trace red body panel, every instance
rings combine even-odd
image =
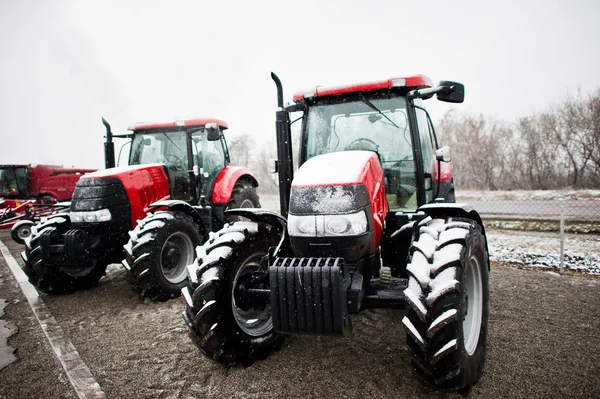
[[[96,169],[66,168],[61,166],[32,164],[30,165],[0,165],[0,167],[13,167],[26,168],[28,172],[28,177],[27,186],[29,192],[27,198],[19,198],[23,193],[15,193],[17,197],[16,201],[22,202],[29,198],[47,195],[51,196],[58,201],[63,201],[71,198],[77,182],[83,174],[94,172]]]
[[[37,165],[30,166],[30,195],[50,195],[60,202],[71,198],[77,182],[84,174],[94,172],[96,169],[84,169],[66,168],[59,166]]]
[[[298,170],[298,174],[291,187],[363,185],[367,188],[369,194],[374,225],[375,239],[375,246],[379,247],[382,235],[384,221],[389,210],[388,203],[385,196],[384,173],[376,153],[363,151],[345,151],[320,155],[309,160]],[[314,178],[314,183],[310,183],[310,176],[314,176],[315,166],[327,169],[334,167],[337,171],[350,170],[357,170],[357,173],[347,173],[341,172],[336,176],[332,173]],[[308,179],[302,179],[300,170],[309,166],[307,175]],[[324,161],[315,165],[317,158]],[[362,166],[355,163],[362,162]],[[312,161],[312,166],[307,164]]]
[[[131,206],[131,215],[133,228],[137,225],[137,221],[143,219],[146,215],[146,208],[154,202],[161,200],[170,199],[170,189],[167,175],[162,164],[148,164],[141,165],[113,168],[85,175],[82,179],[89,178],[101,178],[114,177],[119,179],[123,184],[127,193]]]
[[[256,183],[256,178],[248,168],[232,166],[227,166],[221,170],[221,171],[217,177],[214,185],[211,202],[214,204],[225,204],[229,201],[234,186],[238,179],[243,176],[249,176],[254,183]]]
[[[227,123],[221,120],[213,118],[195,118],[197,119],[192,119],[177,121],[161,123],[157,123],[143,122],[137,124],[129,128],[129,130],[138,130],[159,129],[174,128],[172,127],[183,126],[189,127],[196,126],[203,126],[209,123],[215,123],[223,129],[227,129],[228,127]]]
[[[378,81],[327,87],[321,86],[317,86],[316,88],[294,93],[293,102],[301,102],[306,98],[315,97],[336,96],[350,93],[375,91],[382,90],[388,90],[397,87],[414,88],[433,87],[433,83],[431,79],[424,75],[414,75],[410,76],[401,76]]]

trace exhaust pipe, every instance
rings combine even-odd
[[[276,113],[276,135],[277,141],[278,163],[277,168],[278,174],[280,201],[280,211],[283,217],[287,218],[289,207],[289,203],[291,187],[291,183],[293,179],[293,164],[291,131],[290,127],[289,114],[284,108],[283,103],[283,90],[281,81],[275,73],[271,72],[271,76],[277,87],[277,101],[278,107]]]
[[[114,148],[113,135],[110,124],[102,117],[102,122],[106,129],[106,137],[105,135],[106,140],[104,144],[105,160],[105,168],[107,169],[115,167],[115,157]]]

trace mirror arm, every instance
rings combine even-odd
[[[410,91],[407,95],[408,99],[431,97],[435,94],[443,92],[447,94],[452,92],[454,90],[454,86],[438,86],[438,87],[422,89],[414,90]]]

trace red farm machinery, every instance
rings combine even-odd
[[[9,164],[0,166],[0,229],[6,229],[11,228],[11,236],[16,242],[23,244],[25,239],[30,235],[32,226],[43,216],[47,216],[63,208],[58,202],[67,200],[71,198],[77,182],[83,174],[96,171],[92,169],[66,168],[62,166],[34,164]]]
[[[149,300],[165,300],[180,294],[187,281],[186,266],[194,260],[196,247],[204,242],[211,230],[221,228],[225,221],[225,209],[259,207],[259,199],[256,193],[257,181],[248,169],[228,165],[230,161],[227,145],[223,132],[229,126],[219,119],[193,119],[162,123],[140,123],[130,128],[128,133],[116,135],[112,133],[110,125],[103,119],[106,130],[105,157],[106,169],[85,175],[77,184],[68,211],[48,217],[34,227],[22,256],[25,262],[24,270],[33,284],[42,291],[54,294],[68,293],[95,285],[104,274],[108,263],[122,263],[126,270],[126,279],[142,299]],[[129,166],[115,167],[114,137],[131,139]]]
[[[293,104],[284,106],[282,84],[273,73],[278,93],[276,124],[281,215],[264,209],[233,210],[228,213],[246,218],[213,233],[197,251],[196,261],[188,267],[189,283],[182,291],[187,304],[183,314],[192,340],[205,356],[224,364],[249,364],[279,347],[285,334],[325,334],[345,336],[351,332],[351,314],[370,308],[404,308],[403,324],[406,334],[406,351],[416,374],[436,389],[465,391],[481,377],[485,359],[489,305],[489,263],[485,230],[480,217],[470,205],[456,204],[449,147],[440,147],[424,101],[435,96],[439,100],[454,103],[464,102],[464,85],[444,80],[437,85],[422,74],[360,84],[315,88],[295,94]],[[301,122],[299,167],[294,174],[291,133],[292,120]],[[379,278],[383,270],[397,278]]]

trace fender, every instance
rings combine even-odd
[[[224,214],[235,216],[241,216],[255,222],[260,223],[264,223],[275,226],[279,225],[283,231],[287,231],[287,220],[283,216],[278,213],[274,211],[262,208],[241,208],[239,209],[226,210]]]
[[[190,215],[199,226],[201,236],[207,233],[205,226],[205,222],[196,208],[184,201],[178,200],[163,200],[152,203],[144,210],[146,211],[153,212],[160,209],[157,208],[168,208],[169,210],[178,211]]]
[[[213,187],[211,203],[216,204],[226,204],[229,200],[235,184],[240,178],[245,178],[255,187],[259,186],[257,180],[251,171],[247,168],[234,166],[227,166],[221,170],[216,179]]]
[[[489,257],[489,251],[485,229],[483,222],[479,214],[471,205],[458,203],[430,203],[422,206],[417,209],[417,212],[421,211],[430,216],[435,217],[444,217],[451,216],[467,218],[476,221],[481,227],[484,238],[485,238],[486,249]],[[488,269],[490,268],[489,259],[488,260]]]
[[[280,214],[274,211],[262,208],[241,208],[239,209],[234,209],[223,212],[228,215],[244,217],[254,222],[267,224],[275,227],[281,235],[281,238],[277,246],[274,250],[269,252],[271,258],[283,254],[288,254],[293,257],[289,243],[289,237],[287,233],[287,220]]]

